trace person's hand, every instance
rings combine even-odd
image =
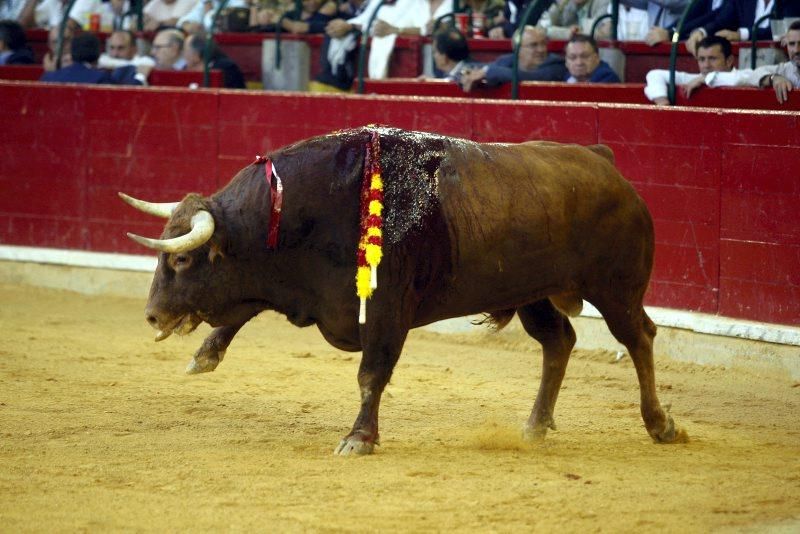
[[[500,26],[496,26],[498,27],[491,28],[488,33],[488,37],[492,39],[505,39],[505,35],[502,27]]]
[[[282,28],[290,33],[297,34],[303,34],[308,32],[309,28],[309,24],[305,22],[301,21],[297,21],[285,18],[282,23]]]
[[[683,86],[682,90],[684,95],[687,99],[691,97],[691,94],[701,87],[705,84],[705,75],[701,74]]]
[[[669,99],[666,97],[659,97],[655,99],[654,98],[653,103],[658,106],[669,106],[670,104]]]
[[[663,42],[669,41],[670,37],[670,33],[667,29],[659,27],[652,27],[645,36],[645,40],[649,46],[654,46]]]
[[[399,34],[400,30],[398,27],[394,26],[383,20],[379,20],[374,23],[373,28],[373,36],[378,37],[383,37],[388,36],[394,34]]]
[[[136,66],[136,70],[138,74],[142,74],[143,75],[147,78],[152,70],[153,70],[154,66],[149,64],[141,64]]]
[[[353,30],[353,26],[344,19],[334,19],[329,22],[326,26],[325,31],[328,36],[332,38],[340,38],[346,35]]]
[[[581,30],[580,26],[576,25],[572,25],[568,27],[570,33],[570,37],[581,32]]]
[[[791,81],[784,77],[776,74],[772,78],[771,83],[776,95],[777,101],[781,104],[785,103],[788,100],[789,94],[793,87]]]
[[[716,32],[715,35],[726,39],[732,42],[741,40],[740,33],[736,30],[730,30],[724,29]]]
[[[704,38],[703,32],[699,30],[694,30],[686,40],[685,45],[687,49],[692,55],[696,57],[697,48],[697,44]]]
[[[472,69],[463,69],[462,71],[460,83],[464,92],[470,92],[476,84],[485,79],[486,73],[486,68]]]
[[[56,67],[55,60],[53,56],[49,51],[43,56],[43,67],[44,71],[49,72],[55,71]]]

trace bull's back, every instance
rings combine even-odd
[[[530,142],[517,145],[495,144],[468,144],[453,152],[449,167],[439,181],[442,208],[449,228],[454,276],[446,298],[455,306],[471,307],[473,300],[488,300],[497,305],[520,305],[517,301],[577,288],[588,283],[594,266],[601,265],[614,269],[619,261],[631,261],[641,266],[652,262],[652,224],[645,206],[634,190],[613,166],[613,152],[601,145],[586,147],[545,142]]]

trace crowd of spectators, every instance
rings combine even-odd
[[[225,87],[245,88],[242,70],[207,37],[213,25],[227,21],[226,31],[284,32],[294,34],[320,34],[323,38],[318,72],[309,87],[313,91],[349,91],[354,83],[358,39],[374,16],[368,68],[369,78],[385,78],[397,36],[430,36],[434,76],[458,84],[466,92],[511,81],[514,58],[509,54],[487,63],[472,62],[466,34],[506,40],[521,31],[518,79],[580,83],[617,83],[621,76],[603,60],[593,34],[604,40],[613,33],[609,17],[603,24],[595,24],[612,9],[610,0],[555,0],[537,15],[538,25],[519,28],[520,19],[532,0],[465,0],[459,3],[471,12],[472,21],[468,28],[459,27],[453,14],[453,0],[397,0],[378,9],[379,0],[304,0],[299,4],[292,0],[229,0],[219,20],[212,21],[221,0],[147,0],[142,10],[143,33],[133,33],[139,22],[128,0],[76,0],[66,19],[62,43],[58,43],[58,28],[65,17],[65,0],[0,0],[0,64],[33,64],[34,57],[25,40],[25,29],[40,27],[50,29],[49,49],[42,61],[44,81],[94,79],[97,83],[144,84],[151,69],[202,71],[207,57],[212,67],[222,71]],[[687,14],[680,36],[698,60],[699,73],[677,72],[676,79],[688,97],[702,86],[742,85],[775,87],[778,100],[784,102],[792,88],[798,88],[796,24],[784,36],[773,35],[769,17],[800,17],[800,3],[775,0],[700,0]],[[616,32],[618,40],[637,40],[653,45],[670,41],[690,0],[621,0]],[[755,27],[757,40],[783,39],[790,60],[773,70],[735,71],[730,42],[749,40]],[[653,103],[666,104],[664,70],[648,73],[646,95]],[[548,53],[548,39],[566,41],[563,55]],[[98,32],[108,33],[104,50],[94,55]]]

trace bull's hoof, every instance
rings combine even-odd
[[[532,424],[529,422],[523,427],[523,439],[529,442],[543,442],[549,429],[556,430],[556,426],[554,421],[551,417],[548,421],[542,421]]]
[[[348,436],[341,440],[341,441],[334,451],[334,455],[344,456],[355,455],[365,455],[372,454],[374,450],[375,442],[362,433],[356,433]]]
[[[206,352],[205,353],[201,347],[186,367],[185,373],[190,375],[195,374],[210,372],[214,371],[224,357],[225,351]]]
[[[676,427],[676,426],[671,416],[667,416],[667,423],[666,427],[662,432],[652,435],[654,442],[663,444],[682,443],[686,443],[689,441],[689,437],[686,431],[681,427]]]

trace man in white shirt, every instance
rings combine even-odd
[[[700,74],[679,71],[675,73],[675,85],[683,85],[688,97],[701,83],[713,83],[716,76],[721,72],[727,73],[732,70],[734,62],[731,44],[727,39],[717,36],[710,36],[703,39],[698,45],[697,59]],[[667,95],[668,90],[669,70],[655,69],[648,72],[646,76],[647,85],[644,90],[647,98],[657,105],[670,105]]]
[[[125,30],[116,30],[109,37],[106,43],[107,52],[102,54],[98,61],[98,68],[115,69],[120,67],[131,66],[136,67],[136,72],[135,79],[139,81],[144,85],[147,85],[146,80],[149,73],[155,65],[155,61],[152,57],[137,55],[135,35],[131,31]]]

